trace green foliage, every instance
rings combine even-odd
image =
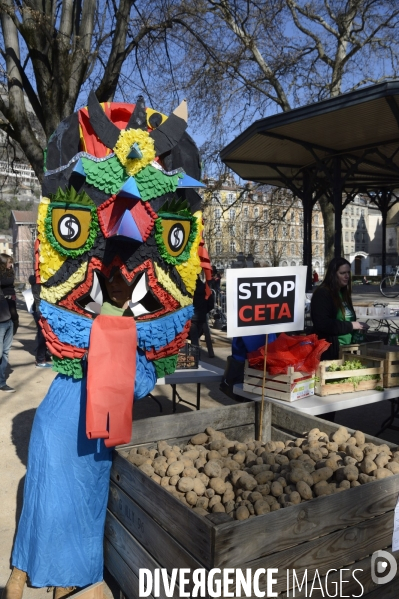
[[[5,231],[9,232],[11,227],[10,226],[11,211],[14,210],[27,211],[32,210],[33,204],[33,200],[19,200],[15,197],[8,201],[0,200],[0,231]]]

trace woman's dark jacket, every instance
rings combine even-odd
[[[11,274],[9,269],[0,274],[0,294],[6,296],[8,304],[12,322],[13,322],[13,334],[15,335],[17,331],[19,324],[19,318],[16,306],[15,295],[14,280],[15,278],[13,272]]]
[[[327,288],[321,286],[313,293],[311,301],[311,317],[313,324],[313,333],[317,334],[318,338],[326,340],[332,344],[321,356],[321,360],[334,360],[339,358],[339,343],[338,336],[351,333],[353,329],[352,323],[348,321],[341,321],[336,318],[338,310],[333,301],[331,294]]]

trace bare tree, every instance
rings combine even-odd
[[[106,0],[84,0],[80,2],[28,0],[24,1],[0,0],[2,39],[0,47],[0,113],[0,127],[10,139],[19,145],[40,180],[43,172],[43,152],[46,142],[61,120],[73,113],[80,93],[85,92],[85,100],[90,87],[95,88],[99,101],[112,101],[121,78],[124,84],[129,78],[129,72],[122,70],[131,56],[145,68],[144,52],[153,44],[157,43],[157,35],[171,25],[165,13],[157,9],[149,1],[121,0],[117,4]],[[138,68],[136,81],[140,81],[140,72]],[[133,85],[129,85],[126,91],[131,93]]]
[[[192,0],[186,7],[186,13],[179,23],[189,33],[181,47],[190,60],[180,67],[185,69],[184,88],[197,98],[198,119],[206,117],[213,122],[216,136],[225,134],[227,128],[231,136],[257,118],[267,116],[275,108],[284,111],[305,103],[335,96],[363,85],[396,77],[398,73],[398,42],[396,32],[399,16],[399,6],[396,0],[248,0]],[[334,240],[333,208],[326,197],[319,199],[325,223],[326,257],[330,259]]]

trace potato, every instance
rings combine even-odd
[[[209,499],[209,508],[211,508],[216,504],[221,502],[221,498],[220,495],[215,495]]]
[[[393,473],[389,470],[385,468],[378,468],[372,472],[373,476],[377,479],[382,479],[393,475]]]
[[[202,495],[205,493],[206,489],[206,488],[203,482],[198,478],[194,478],[193,483],[193,488],[192,490],[198,495]]]
[[[258,485],[262,485],[267,483],[273,480],[274,476],[272,471],[263,471],[256,475],[255,474],[255,479]]]
[[[271,485],[271,491],[270,491],[273,496],[276,497],[280,496],[283,492],[283,487],[280,482],[274,481]]]
[[[206,488],[209,482],[209,477],[204,473],[200,473],[195,477],[202,481],[205,486]]]
[[[219,439],[212,438],[212,440],[209,444],[209,449],[219,451],[223,446],[224,448],[224,439],[221,438]]]
[[[288,456],[289,460],[296,459],[301,455],[304,453],[300,447],[291,447],[287,453],[287,458]]]
[[[191,467],[185,467],[182,473],[182,476],[185,477],[189,477],[194,478],[199,474],[198,470],[194,467],[193,466]]]
[[[238,485],[239,487],[249,491],[253,491],[258,484],[257,479],[256,479],[250,475],[245,473],[242,477],[240,477],[238,481]],[[261,475],[256,475],[259,476]]]
[[[386,468],[392,472],[394,474],[398,474],[399,472],[399,463],[395,461],[393,461],[388,463],[387,462]]]
[[[351,488],[351,482],[349,480],[345,479],[339,483],[339,488],[347,489]]]
[[[162,478],[160,483],[162,487],[170,486],[169,485],[170,477],[164,476]]]
[[[193,450],[184,451],[182,455],[183,455],[183,457],[187,458],[193,461],[193,462],[198,459],[199,459],[200,455],[200,453],[197,449],[193,449]]]
[[[350,437],[351,436],[348,432],[346,428],[347,427],[340,426],[335,432],[331,434],[330,440],[335,442],[339,445],[342,443],[346,442]]]
[[[215,477],[220,477],[222,469],[220,462],[215,460],[211,460],[205,464],[204,469],[204,473],[210,478]]]
[[[330,486],[326,480],[320,480],[320,481],[316,483],[313,487],[313,492],[314,492],[316,496],[326,495],[330,495],[332,491],[332,490]]]
[[[303,499],[308,500],[312,499],[313,496],[311,487],[305,482],[301,480],[297,482],[296,487],[297,491],[301,497]]]
[[[366,474],[370,474],[372,471],[377,469],[377,467],[373,460],[372,461],[369,457],[365,457],[363,461],[360,464],[360,469],[362,473]]]
[[[215,492],[219,494],[219,495],[223,495],[224,494],[226,490],[226,486],[224,481],[220,478],[216,477],[210,479],[209,483],[209,487],[215,490]]]
[[[246,455],[244,451],[238,451],[232,456],[232,460],[236,461],[237,463],[241,465],[242,464],[245,462]]]
[[[212,460],[216,460],[222,462],[223,459],[221,455],[218,451],[212,450],[210,450],[207,455],[207,457],[208,461]]]
[[[185,496],[186,500],[189,505],[193,506],[197,505],[198,498],[196,493],[193,491],[188,491]]]
[[[358,462],[361,462],[364,458],[363,451],[356,446],[357,445],[351,444],[353,445],[347,445],[346,451],[347,455],[353,458]]]
[[[245,506],[239,506],[235,512],[234,516],[236,520],[240,520],[240,521],[248,519],[250,514],[248,508]]]
[[[140,464],[139,469],[143,472],[148,476],[150,476],[150,477],[154,475],[154,471],[153,467],[149,464],[147,463],[145,463],[141,465]]]
[[[186,493],[192,490],[193,490],[194,484],[194,479],[190,477],[183,477],[178,480],[177,485],[176,484],[177,488],[180,492]]]
[[[222,503],[225,504],[226,504],[234,500],[235,498],[235,494],[233,490],[226,490],[223,495],[222,499]]]
[[[359,471],[357,467],[353,465],[346,465],[343,469],[343,473],[346,480],[351,482],[352,481],[357,480],[359,476]]]
[[[254,507],[255,514],[258,516],[261,516],[270,512],[270,505],[266,502],[268,501],[264,501],[261,499],[257,499],[259,500],[255,502]]]
[[[195,512],[199,515],[203,516],[207,516],[208,514],[208,512],[204,509],[201,507],[194,507],[193,510]]]
[[[361,484],[365,484],[377,480],[372,476],[367,475],[369,474],[364,473],[360,473],[358,479],[358,480],[360,483]]]
[[[296,491],[295,491],[288,494],[289,500],[289,502],[295,505],[301,503],[301,495]]]
[[[391,457],[384,452],[380,452],[376,457],[374,461],[377,466],[378,469],[383,468],[384,468],[389,461]]]
[[[180,475],[183,472],[184,468],[184,464],[180,461],[176,461],[174,462],[168,466],[166,473],[166,475],[171,477],[176,475]]]
[[[161,484],[162,478],[158,475],[157,474],[153,474],[151,477],[152,480],[158,484]]]
[[[310,486],[314,485],[314,481],[312,475],[305,470],[301,468],[295,468],[290,472],[289,477],[289,479],[291,483],[296,484],[300,481],[304,481],[305,482]]]
[[[353,433],[353,437],[354,437],[358,446],[363,445],[365,442],[365,436],[363,432],[357,430]]]
[[[213,497],[214,495],[215,497],[215,491],[213,489],[209,488],[205,490],[205,496],[209,499]]]
[[[190,443],[195,446],[200,445],[207,443],[209,437],[208,436],[206,433],[198,433],[191,438]]]
[[[216,504],[212,506],[212,513],[223,513],[225,512],[225,508],[223,504],[221,503],[216,503]]]
[[[198,497],[196,505],[198,507],[202,507],[200,508],[206,509],[208,508],[209,500],[208,498],[204,497]]]
[[[171,477],[170,476],[170,481],[169,481],[171,485],[176,486],[179,480],[180,480],[180,476],[179,475],[175,475]]]
[[[127,459],[133,464],[138,467],[144,464],[151,464],[152,461],[151,458],[135,453],[130,452]]]
[[[235,507],[235,503],[234,500],[231,500],[224,504],[225,510],[227,514],[231,514],[233,511]]]

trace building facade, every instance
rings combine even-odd
[[[21,211],[13,210],[11,214],[13,251],[15,276],[19,282],[28,282],[29,276],[34,274],[35,254],[34,249],[37,232],[37,228],[36,223],[38,214],[34,211]]]
[[[303,218],[302,203],[287,190],[275,189],[260,190],[250,184],[244,187],[237,185],[233,177],[229,177],[221,185],[212,180],[207,180],[207,188],[203,194],[204,202],[204,238],[213,264],[221,270],[231,267],[240,253],[249,258],[246,263],[258,266],[296,266],[302,264],[303,240]],[[318,272],[319,276],[324,274],[324,231],[320,207],[316,203],[312,220],[312,268]]]

